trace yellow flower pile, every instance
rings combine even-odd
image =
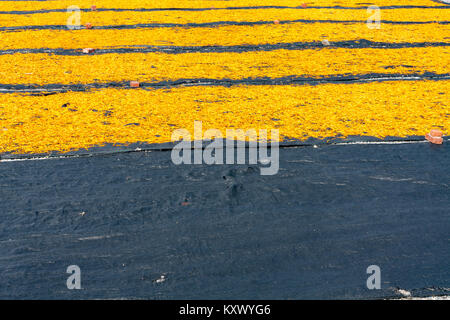
[[[75,49],[87,47],[102,48],[146,45],[157,46],[187,46],[230,45],[278,43],[309,42],[320,41],[325,38],[331,41],[340,41],[366,39],[370,41],[395,43],[404,42],[449,42],[450,24],[399,25],[389,24],[383,24],[380,30],[369,29],[365,23],[336,24],[332,23],[316,23],[312,24],[298,23],[291,24],[243,26],[223,26],[198,28],[165,28],[149,29],[73,30],[30,30],[18,32],[0,32],[0,37],[3,49],[40,48],[60,48]]]
[[[139,0],[135,1],[123,0],[77,0],[76,3],[72,0],[54,0],[50,1],[4,1],[0,2],[0,11],[15,10],[31,10],[54,9],[64,9],[72,5],[76,5],[82,8],[90,8],[93,4],[98,8],[221,8],[232,7],[255,6],[283,6],[296,7],[300,6],[304,3],[310,6],[337,6],[358,7],[367,5],[360,0],[307,0],[303,1],[283,0],[229,0],[225,1],[221,0]],[[408,5],[435,6],[439,6],[439,3],[428,0],[415,0],[411,1],[399,0],[379,0],[374,3],[379,6]]]
[[[170,141],[173,130],[180,128],[192,129],[194,120],[202,120],[204,130],[214,128],[224,132],[228,128],[279,129],[281,138],[300,139],[356,135],[379,137],[421,135],[436,127],[448,134],[450,112],[448,91],[450,80],[400,81],[387,82],[286,85],[183,86],[157,89],[145,88],[118,88],[92,89],[85,92],[68,92],[49,95],[33,95],[28,92],[0,93],[0,152],[31,153],[74,150],[110,143],[131,143],[136,142],[161,143]],[[380,29],[369,29],[365,23],[298,23],[272,24],[249,26],[228,25],[215,27],[122,29],[100,30],[42,30],[0,31],[1,50],[28,49],[76,49],[129,48],[133,46],[229,46],[330,41],[331,45],[312,49],[293,50],[277,49],[265,51],[181,53],[173,54],[161,52],[60,55],[49,53],[24,53],[4,52],[0,56],[1,89],[8,85],[63,85],[137,81],[150,83],[178,79],[219,79],[278,78],[292,76],[314,78],[342,75],[385,74],[449,74],[450,50],[448,46],[397,48],[333,48],[333,42],[364,39],[378,42],[395,43],[450,42],[450,25],[437,23],[417,24],[382,24]],[[234,10],[125,12],[81,12],[82,23],[90,22],[94,25],[125,25],[153,23],[195,23],[225,21],[260,21],[308,19],[313,20],[352,20],[365,21],[369,16],[366,10],[307,9],[248,9]],[[296,7],[303,3],[291,0],[272,1],[248,0],[214,1],[181,0],[103,1],[79,0],[80,8],[89,8],[93,3],[99,8],[214,8],[273,5]],[[0,26],[64,25],[69,15],[64,12],[21,14],[0,13]],[[450,21],[450,9],[397,9],[382,9],[380,18],[395,21]],[[73,1],[0,1],[0,11],[16,11],[67,8]],[[332,6],[361,7],[361,1],[320,1],[304,1],[310,6]],[[439,6],[437,2],[421,0],[408,1],[407,5]],[[379,1],[377,5],[406,5],[404,0]]]
[[[368,14],[366,10],[317,9],[306,10],[290,9],[268,9],[252,10],[243,9],[239,10],[184,11],[158,11],[150,12],[128,11],[119,12],[111,11],[83,12],[81,21],[82,25],[88,22],[96,26],[124,24],[128,25],[156,23],[160,24],[169,23],[184,24],[189,23],[205,23],[221,21],[240,22],[246,21],[250,22],[282,20],[319,20],[358,21],[365,22],[371,14]],[[6,14],[0,15],[0,26],[7,26],[58,25],[65,25],[69,16],[66,12],[52,12],[48,13],[39,13],[27,15],[16,15]],[[447,10],[439,9],[386,9],[381,12],[381,19],[388,21],[447,21],[449,14]]]
[[[65,55],[29,54],[0,55],[0,65],[5,66],[0,71],[0,77],[15,83],[49,84],[54,83],[63,84],[123,81],[134,79],[144,82],[156,82],[168,80],[208,78],[217,79],[239,79],[265,77],[278,78],[292,75],[317,78],[321,76],[376,73],[391,74],[395,73],[412,74],[431,72],[442,74],[449,71],[450,59],[450,47],[428,47],[426,48],[378,49],[369,48],[349,50],[345,48],[297,50],[255,51],[239,53],[216,53],[212,52],[175,54],[155,53],[136,53],[69,56]]]

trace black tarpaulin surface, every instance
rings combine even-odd
[[[450,285],[450,174],[449,170],[450,148],[448,142],[441,146],[420,143],[325,145],[280,149],[280,171],[274,176],[259,175],[259,165],[173,165],[169,152],[159,151],[111,154],[80,158],[0,162],[0,298],[62,299],[85,298],[216,299],[274,299],[385,298],[398,297],[398,288],[411,291],[416,296],[448,294]],[[78,265],[81,270],[82,290],[68,290],[66,285],[68,265]],[[381,290],[368,290],[366,268],[377,264],[381,270]]]

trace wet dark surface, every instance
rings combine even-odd
[[[220,45],[190,46],[162,46],[140,45],[121,47],[97,49],[89,54],[93,55],[115,53],[119,54],[134,53],[162,52],[168,54],[176,54],[206,52],[211,53],[235,52],[239,53],[257,51],[292,50],[322,49],[325,48],[321,41],[314,42],[299,42],[251,45],[252,44],[224,46]],[[359,49],[364,48],[378,48],[389,49],[412,48],[435,47],[449,47],[450,43],[446,42],[403,42],[399,43],[385,42],[376,42],[363,39],[358,40],[340,41],[330,42],[330,47],[337,48]],[[47,48],[37,48],[33,49],[23,48],[18,49],[12,49],[0,50],[0,55],[20,53],[28,54],[43,53],[49,53],[57,55],[74,55],[78,56],[87,55],[79,49]]]
[[[302,6],[295,6],[291,7],[287,6],[280,6],[270,5],[268,6],[249,6],[231,7],[215,8],[211,7],[207,8],[96,8],[96,11],[101,12],[124,12],[128,11],[133,12],[142,12],[165,11],[199,11],[232,10],[255,9],[298,9],[302,10],[309,9],[336,9],[343,10],[341,9],[356,10],[367,10],[366,6],[355,7],[335,6],[308,6],[306,9]],[[409,5],[395,5],[393,6],[379,6],[380,9],[412,9],[416,8],[421,9],[448,9],[449,7],[444,5],[440,6]],[[16,10],[12,11],[0,11],[0,14],[35,14],[55,12],[67,12],[67,9],[43,9],[41,10],[26,10],[20,11]],[[93,10],[90,8],[80,8],[79,11],[84,12],[89,12]],[[439,2],[438,0],[434,0],[435,2]]]
[[[216,22],[192,23],[150,23],[126,25],[109,25],[93,26],[92,29],[97,29],[101,30],[110,29],[126,29],[149,28],[172,28],[176,27],[185,28],[195,28],[200,27],[200,28],[232,25],[245,26],[264,25],[273,24],[273,21],[214,21]],[[85,30],[84,26],[78,28],[70,29],[65,25],[30,25],[28,26],[16,26],[0,27],[0,31],[36,30],[64,30],[68,31],[79,30]],[[356,20],[324,20],[318,19],[314,20],[306,19],[296,19],[294,20],[284,20],[279,22],[279,24],[302,23],[333,23],[337,24],[360,23],[366,23],[366,21]],[[405,25],[426,24],[443,24],[445,25],[450,24],[450,21],[397,21],[383,20],[383,24]]]
[[[450,148],[448,142],[441,146],[419,143],[408,144],[328,146],[280,149],[280,172],[273,176],[260,176],[258,165],[172,165],[170,152],[138,152],[89,157],[0,163],[0,298],[64,299],[81,298],[142,298],[161,299],[184,298],[236,299],[335,298],[384,298],[397,296],[395,288],[412,290],[413,295],[448,295],[450,284],[450,173],[449,169]],[[82,290],[68,290],[66,267],[77,264],[81,269]],[[375,264],[381,268],[381,290],[366,289],[367,267]],[[157,283],[162,274],[167,281]]]

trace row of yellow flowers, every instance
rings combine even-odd
[[[209,28],[169,28],[110,30],[44,30],[13,32],[0,32],[0,39],[3,49],[40,48],[71,48],[76,49],[88,47],[96,48],[122,46],[151,45],[162,46],[166,45],[177,46],[237,45],[246,44],[255,44],[320,41],[325,38],[331,41],[339,41],[364,39],[379,42],[449,42],[448,37],[450,33],[450,25],[438,24],[416,25],[395,25],[383,24],[380,30],[376,29],[370,29],[363,23],[344,24],[324,23],[310,24],[296,23],[281,25],[233,26],[224,26]]]
[[[446,89],[450,85],[450,81],[406,81],[360,84],[328,84],[317,86],[254,86],[216,87],[188,87],[154,90],[122,90],[112,89],[98,90],[87,93],[73,92],[47,96],[25,96],[18,94],[3,94],[0,106],[0,152],[12,151],[22,153],[27,152],[34,153],[54,150],[65,151],[110,143],[127,143],[141,141],[157,143],[170,141],[173,130],[177,128],[191,129],[194,120],[203,120],[203,130],[214,128],[224,131],[228,128],[278,128],[283,138],[330,137],[338,135],[365,135],[378,137],[420,135],[434,127],[440,128],[448,135],[450,109]]]
[[[82,24],[90,23],[96,26],[127,24],[126,25],[157,23],[174,23],[178,24],[197,23],[205,23],[221,21],[247,22],[283,20],[325,20],[348,21],[358,21],[365,22],[374,13],[363,10],[321,9],[302,10],[290,9],[246,10],[223,10],[201,11],[171,11],[137,12],[130,11],[122,12],[101,11],[97,12],[82,12],[80,16]],[[385,9],[381,11],[380,18],[385,21],[414,21],[418,22],[429,21],[447,21],[450,17],[450,10],[442,9],[418,9]],[[0,14],[0,26],[60,25],[65,25],[71,15],[65,12],[44,13],[23,15],[9,14]]]
[[[0,1],[0,10],[4,11],[13,10],[30,10],[53,9],[64,9],[72,5],[77,5],[83,8],[90,8],[93,4],[100,8],[208,8],[212,7],[219,8],[243,6],[268,6],[272,5],[281,6],[300,6],[304,3],[310,6],[354,6],[358,7],[371,4],[360,0],[333,1],[327,0],[306,0],[302,1],[290,0],[231,0],[227,1],[217,0],[142,0],[138,1],[120,0],[56,0],[52,1]],[[439,6],[439,3],[428,0],[379,0],[372,4],[380,6],[405,5]]]
[[[0,77],[7,83],[42,84],[59,83],[57,84],[85,83],[138,80],[142,82],[151,82],[189,78],[238,79],[261,77],[277,78],[294,75],[299,76],[313,77],[344,74],[391,73],[409,74],[413,73],[432,72],[440,74],[449,72],[450,58],[450,47],[427,47],[421,48],[387,49],[362,49],[328,48],[309,50],[283,50],[236,53],[192,53],[176,54],[154,53],[131,53],[73,56],[64,56],[41,54],[26,54],[0,55]]]

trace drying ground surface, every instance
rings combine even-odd
[[[0,298],[277,298],[399,298],[406,289],[415,297],[449,295],[450,280],[449,265],[450,193],[448,163],[450,154],[447,137],[442,145],[429,145],[422,136],[433,128],[449,134],[450,6],[442,1],[414,0],[383,0],[376,3],[380,11],[358,0],[338,1],[327,0],[295,1],[220,0],[62,1],[0,1],[0,275]],[[185,129],[193,136],[194,121],[201,121],[203,133],[212,128],[224,134],[227,129],[279,130],[280,158],[278,175],[260,176],[261,163],[242,165],[173,165],[168,147],[175,129]],[[67,266],[78,265],[82,273],[82,290],[67,290]],[[372,264],[381,267],[381,290],[368,290],[366,268]],[[353,141],[357,144],[334,144],[340,141]],[[130,81],[139,81],[139,87],[132,87]]]

